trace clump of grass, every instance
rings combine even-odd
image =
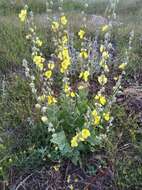
[[[135,26],[134,24],[130,24],[132,25],[125,26],[117,30],[114,30],[114,39],[115,43],[117,40],[117,51],[119,55],[119,59],[121,60],[121,59],[126,47],[126,44],[128,44],[129,36],[128,34],[135,28],[134,33],[134,38],[132,44],[133,47],[132,50],[130,57],[129,63],[127,69],[127,80],[137,78],[140,82],[140,78],[135,77],[137,76],[139,77],[142,70],[142,66],[141,57],[142,53],[141,32],[141,26]]]
[[[6,73],[9,69],[12,70],[13,68],[21,66],[21,61],[25,56],[29,57],[30,55],[29,50],[27,47],[27,42],[26,42],[24,37],[25,35],[22,26],[17,24],[16,20],[15,22],[15,18],[13,15],[12,19],[8,18],[7,17],[0,22],[1,27],[0,28],[0,69],[2,73]],[[40,30],[38,30],[40,36],[44,35],[41,28]]]
[[[9,77],[9,81],[5,81],[5,93],[4,95],[2,91],[0,91],[0,111],[1,109],[0,116],[0,138],[7,148],[7,151],[13,153],[13,151],[17,151],[20,146],[21,149],[23,145],[27,138],[28,137],[24,136],[29,134],[25,133],[28,129],[27,128],[27,123],[25,123],[27,116],[31,114],[30,108],[32,105],[34,101],[33,96],[32,98],[31,93],[26,81],[24,80],[19,79],[18,75],[13,76],[15,77]],[[18,138],[14,138],[19,134],[22,137]],[[16,141],[18,140],[19,142]]]
[[[1,0],[0,3],[0,15],[9,15],[16,14],[20,11],[24,4],[24,0],[18,0],[20,1],[15,0],[11,1],[12,0]],[[45,5],[46,1],[44,0],[28,0],[27,2],[31,8],[35,13],[41,13],[46,11],[46,7]]]
[[[113,132],[111,133],[109,138],[110,142],[108,148],[110,156],[114,162],[115,178],[115,183],[118,189],[132,189],[139,190],[142,184],[142,169],[140,165],[141,165],[142,159],[141,153],[142,147],[142,143],[141,138],[142,136],[139,130],[140,129],[140,125],[138,123],[138,115],[133,113],[132,109],[129,114],[126,109],[123,105],[119,105],[115,104],[113,108],[113,112],[115,116],[115,127],[113,128]]]
[[[128,1],[120,1],[120,3],[118,5],[117,10],[121,13],[125,14],[126,15],[130,14],[133,15],[137,15],[142,9],[142,5],[141,0],[134,0],[136,1],[130,0],[126,0]]]
[[[22,28],[15,26],[14,25],[14,24],[7,22],[1,22],[0,33],[0,69],[3,71],[7,69],[9,66],[9,68],[21,63],[21,60],[20,60],[23,56],[23,54],[28,56],[28,53],[25,47],[25,43],[23,35]]]
[[[68,1],[64,2],[64,3],[63,7],[64,5],[64,10],[69,11],[75,11],[73,10],[77,11],[75,10],[80,11],[84,9],[84,7],[82,2],[79,2],[75,1],[77,2],[73,1]]]

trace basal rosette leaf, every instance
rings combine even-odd
[[[67,154],[72,152],[70,151],[72,151],[70,146],[65,135],[64,131],[61,131],[61,132],[53,134],[52,137],[51,142],[57,145],[62,155],[66,155]]]

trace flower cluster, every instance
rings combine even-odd
[[[77,135],[73,137],[71,141],[71,147],[77,147],[79,142],[82,141],[83,142],[84,141],[91,135],[89,130],[87,129],[82,129],[82,131],[81,132],[76,134]]]
[[[98,52],[93,50],[94,44],[94,40],[93,42],[87,37],[85,29],[81,28],[77,34],[77,38],[81,45],[78,49],[74,49],[76,57],[76,63],[78,69],[75,72],[75,88],[73,88],[73,80],[70,69],[75,60],[72,54],[70,40],[70,34],[67,17],[62,13],[58,19],[51,19],[51,31],[55,38],[52,38],[55,52],[47,59],[42,52],[41,47],[43,47],[44,43],[36,33],[36,26],[34,25],[32,16],[28,14],[28,10],[27,6],[20,12],[19,17],[22,23],[27,21],[28,29],[28,33],[26,37],[27,40],[31,40],[32,44],[32,53],[31,55],[33,64],[37,70],[38,75],[34,76],[34,71],[29,67],[27,62],[24,64],[26,76],[31,80],[30,85],[36,98],[36,103],[35,108],[40,111],[41,116],[40,117],[42,122],[49,127],[48,131],[54,133],[51,137],[51,142],[55,144],[55,147],[58,147],[60,151],[64,151],[63,145],[74,149],[83,144],[90,143],[92,146],[96,137],[106,135],[113,119],[111,115],[111,107],[115,99],[116,94],[119,88],[124,70],[127,64],[128,60],[118,66],[118,70],[122,72],[117,76],[115,76],[115,84],[112,90],[112,94],[110,97],[106,92],[106,88],[109,80],[111,56],[110,49],[112,46],[110,39],[111,35],[111,25],[104,25],[100,30],[101,34],[104,35],[104,43],[99,44],[99,48]],[[95,81],[98,86],[98,90],[89,98],[90,81]],[[59,83],[61,87],[57,95],[54,90],[56,78],[57,76],[61,77]],[[37,79],[40,84],[36,90],[36,84],[35,79]],[[83,95],[80,93],[85,94],[85,100],[82,100]],[[67,117],[70,121],[64,121]],[[79,107],[83,104],[83,109]],[[69,106],[66,108],[63,106],[65,105]],[[55,59],[51,59],[53,55]],[[65,109],[65,113],[63,113],[63,109]],[[73,127],[71,122],[74,122]],[[80,119],[78,123],[78,118]]]
[[[54,32],[55,28],[57,29],[57,25],[59,29],[59,25],[62,31],[61,39],[59,40],[58,41],[59,46],[58,47],[58,57],[60,61],[60,72],[63,73],[67,72],[68,69],[71,64],[71,59],[69,53],[68,44],[69,38],[67,30],[66,31],[67,20],[66,16],[61,16],[61,17],[59,22],[54,22],[53,21],[52,26]],[[57,24],[58,23],[58,26]]]
[[[73,98],[74,96],[75,98],[75,93],[71,88],[67,82],[64,84],[64,91],[67,97],[68,96],[69,96]]]
[[[89,71],[86,70],[86,71],[80,73],[79,78],[82,78],[86,83],[88,81],[90,73],[89,75]]]
[[[19,14],[19,18],[21,22],[22,22],[26,21],[27,17],[27,7],[26,5],[22,11],[21,9],[21,12]]]

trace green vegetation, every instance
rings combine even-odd
[[[9,16],[13,14],[18,14],[20,10],[21,10],[24,5],[25,1],[24,3],[24,0],[12,0],[14,1],[8,0],[0,0],[0,15],[6,16],[9,15]],[[31,10],[37,13],[41,13],[46,11],[45,0],[28,0],[27,2],[28,4],[31,8]]]
[[[57,120],[61,121],[63,131],[52,137],[52,142],[58,146],[53,148],[46,125],[41,122],[39,113],[35,108],[36,100],[32,93],[27,80],[24,74],[22,64],[23,59],[31,60],[31,48],[28,39],[26,42],[25,37],[27,28],[20,23],[17,17],[24,4],[24,0],[0,0],[0,153],[0,180],[8,180],[9,170],[13,165],[16,166],[18,171],[35,170],[43,166],[51,164],[57,160],[61,160],[65,157],[71,158],[73,154],[76,155],[72,161],[79,164],[86,169],[88,173],[95,175],[97,170],[94,166],[90,165],[86,167],[86,161],[88,157],[90,149],[96,153],[100,152],[99,160],[101,166],[106,167],[108,163],[104,158],[103,152],[109,161],[110,159],[114,173],[114,184],[117,190],[140,190],[142,187],[142,137],[140,120],[141,114],[134,110],[122,101],[119,105],[115,103],[112,111],[114,119],[112,128],[107,139],[101,144],[99,140],[97,145],[95,145],[96,150],[90,148],[89,146],[85,145],[85,149],[86,153],[84,154],[84,148],[82,145],[79,151],[70,154],[70,149],[66,141],[65,134],[73,134],[76,126],[82,127],[84,120],[78,115],[85,113],[87,109],[86,94],[81,94],[82,102],[78,102],[78,108],[73,110],[68,100],[62,102],[60,109],[56,107],[48,110],[49,118],[56,126],[61,124]],[[142,4],[141,0],[129,0],[125,1],[121,0],[120,1],[116,10],[118,18],[118,22],[122,24],[119,28],[114,28],[112,34],[114,45],[116,45],[117,63],[121,63],[124,57],[124,53],[128,45],[130,32],[134,29],[134,38],[132,42],[132,52],[129,58],[130,60],[126,72],[126,80],[123,84],[136,83],[141,85],[142,61],[141,62],[142,53],[142,27],[141,23],[142,13]],[[63,2],[63,7],[69,18],[76,24],[72,28],[78,31],[78,23],[80,23],[80,11],[85,10],[88,20],[94,15],[100,15],[105,16],[108,4],[108,0],[87,0],[88,7],[80,0],[67,0]],[[48,59],[53,50],[53,45],[51,39],[51,32],[47,26],[42,23],[42,19],[46,14],[46,0],[29,0],[26,2],[35,15],[35,21],[37,25],[37,33],[41,40],[45,39],[42,51],[45,57]],[[58,16],[58,2],[54,0],[53,13]],[[93,37],[96,29],[87,28],[87,32]],[[60,84],[61,80],[60,76],[56,76],[55,80]],[[52,118],[52,111],[56,119]],[[80,45],[76,40],[77,46]],[[68,135],[69,140],[72,137]],[[72,81],[76,80],[73,77]],[[63,148],[63,141],[65,145]],[[86,159],[83,158],[85,154]],[[101,36],[99,36],[101,41]]]
[[[6,20],[6,21],[1,22],[0,33],[0,59],[1,57],[0,66],[2,72],[3,72],[7,70],[7,68],[11,68],[12,69],[17,66],[21,63],[21,59],[24,55],[27,56],[28,52],[26,47],[25,44],[24,37],[22,32],[22,28],[21,27],[12,25],[11,22]]]
[[[1,27],[0,28],[0,70],[5,72],[5,69],[9,69],[14,67],[17,65],[21,65],[21,61],[24,56],[28,54],[27,49],[25,45],[23,29],[19,24],[17,20],[17,15],[22,7],[23,7],[24,1],[20,0],[21,1],[0,0],[0,16],[1,14],[0,23]],[[120,20],[124,26],[119,32],[116,36],[123,51],[126,46],[128,42],[128,34],[133,28],[135,32],[135,39],[133,45],[133,56],[129,65],[128,72],[132,75],[138,71],[140,74],[141,63],[140,58],[141,60],[141,40],[140,42],[141,36],[142,27],[140,22],[142,15],[142,5],[141,1],[137,0],[138,1],[120,1],[117,12]],[[75,21],[76,25],[78,25],[80,18],[76,14],[82,10],[88,11],[86,13],[93,14],[104,15],[106,1],[88,1],[89,7],[84,9],[84,3],[77,1],[64,1],[64,9],[68,12],[69,16],[71,13],[71,20]],[[45,1],[34,0],[28,0],[29,6],[34,13],[46,13],[46,8]],[[46,28],[44,27],[43,29],[41,28],[39,32],[42,37]],[[39,20],[37,15],[37,21],[40,22],[42,21],[42,18]],[[55,2],[54,9],[56,10],[57,6]],[[73,15],[76,17],[72,17],[72,11],[74,11]],[[43,27],[45,25],[43,24],[40,26]]]

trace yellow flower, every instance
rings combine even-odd
[[[53,167],[56,172],[59,171],[60,167],[60,165],[57,165],[53,166]]]
[[[67,34],[66,36],[65,34],[62,38],[62,43],[63,45],[67,44],[68,40]]]
[[[87,82],[90,74],[89,71],[83,71],[85,72],[81,72],[79,78],[83,78],[84,81]]]
[[[99,94],[95,96],[95,100],[99,100],[100,94]]]
[[[102,75],[98,77],[98,81],[101,85],[105,85],[106,84],[108,80],[104,74],[102,74]]]
[[[62,25],[66,25],[67,24],[67,20],[66,16],[62,16],[61,19],[61,23]]]
[[[101,45],[100,48],[100,52],[102,53],[105,49],[104,45]]]
[[[104,96],[100,94],[99,94],[95,96],[95,100],[98,100],[100,104],[105,105],[107,101],[106,100],[105,96]]]
[[[51,62],[49,62],[48,65],[48,69],[53,70],[55,66],[55,64]]]
[[[48,105],[51,105],[52,103],[52,96],[48,96],[47,98],[48,102]]]
[[[109,29],[109,25],[104,25],[102,28],[102,32],[107,32]]]
[[[38,47],[41,47],[43,43],[40,39],[37,39],[35,42]]]
[[[90,76],[89,71],[85,71],[83,77],[84,81],[87,82],[88,80],[89,74]]]
[[[63,73],[65,73],[66,70],[64,68],[60,68],[60,72]]]
[[[71,63],[70,64],[70,59],[66,59],[61,62],[61,67],[65,69],[66,71],[68,67]]]
[[[39,102],[44,102],[46,98],[46,95],[41,95],[43,96],[39,96],[38,99]]]
[[[103,116],[106,121],[109,121],[110,119],[110,113],[108,112],[109,113],[104,113]]]
[[[95,117],[98,115],[97,110],[93,110],[92,114],[94,118]]]
[[[58,54],[58,57],[61,61],[63,58],[63,56],[61,50]]]
[[[74,188],[72,184],[70,185],[69,186],[70,190],[74,190]]]
[[[52,71],[50,70],[49,70],[45,72],[44,75],[47,79],[50,79],[52,75]]]
[[[100,66],[103,67],[104,67],[105,63],[105,60],[103,58],[99,63]]]
[[[51,26],[53,31],[56,32],[57,31],[59,27],[59,23],[54,21],[53,23],[52,21],[52,26]]]
[[[83,142],[84,141],[86,140],[82,137],[82,133],[79,133],[77,136],[78,140]]]
[[[26,20],[27,16],[27,10],[21,10],[21,12],[19,14],[19,18],[21,22],[24,22]]]
[[[81,50],[80,55],[81,58],[86,59],[88,58],[88,54],[86,50]]]
[[[89,130],[87,129],[83,129],[81,133],[83,139],[86,139],[91,135]]]
[[[127,65],[127,63],[123,63],[119,65],[119,69],[124,70]]]
[[[45,60],[42,56],[38,55],[36,55],[33,57],[33,61],[36,65],[37,66],[42,70],[43,68],[43,64]]]
[[[104,59],[102,59],[99,64],[102,68],[104,68],[105,73],[106,72],[109,72],[109,68]]]
[[[57,101],[55,97],[52,98],[53,103],[57,103]]]
[[[77,136],[76,136],[72,138],[71,143],[71,147],[77,147],[78,145]]]
[[[69,96],[72,97],[72,98],[76,96],[75,92],[71,91],[71,89],[67,83],[64,85],[64,91],[68,97]]]
[[[109,72],[109,68],[107,64],[104,64],[104,67],[103,65],[105,72]]]
[[[79,78],[82,78],[84,74],[84,72],[81,72],[79,76]]]
[[[99,125],[101,119],[102,118],[98,115],[97,110],[93,110],[92,115],[94,119],[94,125]]]
[[[120,78],[116,76],[112,79],[114,79],[116,81]]]
[[[71,63],[67,60],[64,60],[61,64],[61,68],[60,69],[61,73],[62,73],[66,72],[70,64]]]
[[[94,121],[94,125],[99,125],[100,123],[101,117],[97,115],[96,117],[95,115]]]
[[[70,95],[72,98],[75,97],[75,93],[73,92],[71,92]]]
[[[68,48],[64,48],[62,52],[62,55],[63,59],[70,59],[69,52]]]
[[[82,38],[83,40],[84,34],[85,36],[85,31],[84,30],[80,30],[78,33],[78,34],[81,40]]]
[[[105,105],[106,103],[106,98],[104,96],[100,95],[99,100],[102,105]]]
[[[66,72],[68,68],[71,63],[71,59],[69,55],[69,51],[68,48],[64,47],[62,51],[59,52],[58,57],[61,61],[61,68],[60,69],[61,73],[62,73]]]
[[[43,66],[44,67],[43,63],[41,63],[37,65],[40,70],[43,70]]]
[[[53,104],[57,102],[56,98],[50,95],[48,97],[47,95],[48,105],[49,105]]]
[[[47,124],[48,122],[48,118],[46,116],[42,116],[41,119],[43,123]]]
[[[102,56],[106,61],[109,57],[109,53],[106,51],[105,50],[102,54]]]
[[[66,83],[64,86],[64,92],[67,93],[70,91],[70,88],[68,84]]]

